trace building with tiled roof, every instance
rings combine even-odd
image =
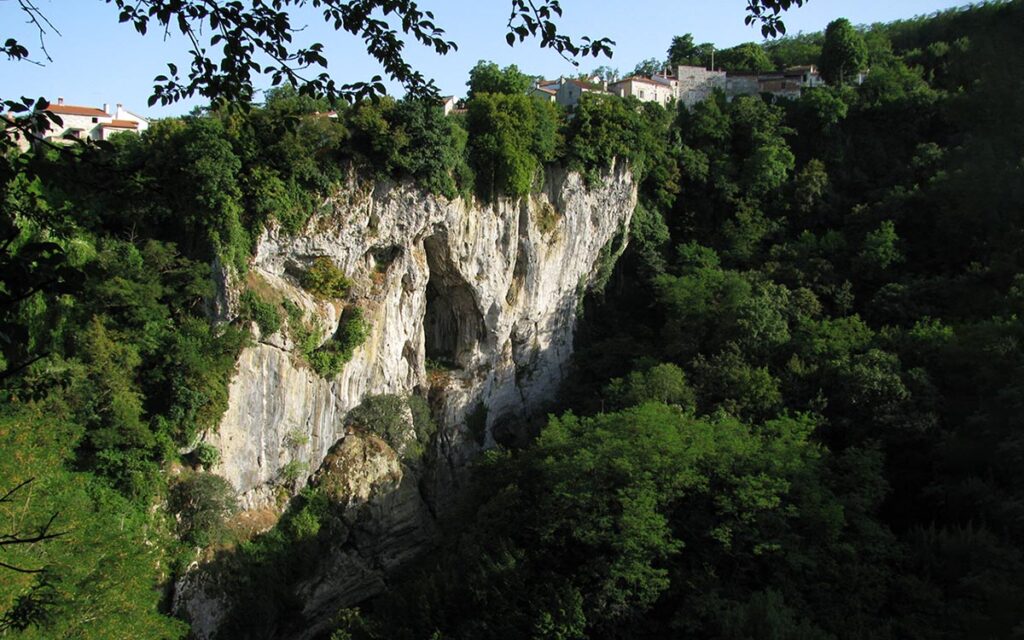
[[[148,128],[149,124],[148,120],[124,108],[122,104],[117,104],[113,114],[105,103],[102,108],[67,104],[59,97],[56,103],[48,103],[44,110],[57,116],[62,124],[51,123],[49,131],[44,134],[43,138],[52,141],[83,140],[107,140],[114,134],[129,131],[140,133]]]
[[[556,97],[556,102],[560,105],[571,108],[575,107],[579,102],[581,96],[585,93],[606,93],[607,91],[605,83],[599,83],[576,79],[566,79],[560,83],[557,90]]]
[[[613,83],[608,88],[609,92],[620,97],[634,97],[643,102],[653,101],[666,106],[672,101],[676,99],[676,90],[669,78],[661,77],[648,77],[633,75]]]
[[[455,96],[442,96],[439,101],[444,113],[447,116],[455,110],[457,105],[457,101]]]
[[[555,102],[557,100],[558,88],[557,84],[552,87],[550,86],[538,85],[531,88],[529,92],[530,95],[545,101]]]

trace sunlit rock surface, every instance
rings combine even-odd
[[[359,305],[370,326],[369,338],[335,379],[324,380],[303,363],[285,330],[263,337],[242,352],[230,390],[229,406],[216,433],[206,434],[206,441],[221,450],[221,461],[214,470],[233,483],[244,509],[278,508],[283,491],[293,493],[312,477],[321,483],[328,472],[338,501],[351,501],[355,518],[350,550],[325,559],[320,574],[300,587],[310,621],[380,592],[387,571],[428,545],[435,528],[432,519],[458,491],[460,472],[482,447],[521,435],[522,425],[543,414],[564,379],[572,349],[578,303],[600,269],[622,251],[637,195],[630,171],[621,164],[590,186],[577,173],[549,169],[543,189],[530,197],[487,204],[435,197],[405,183],[354,184],[328,201],[303,232],[295,237],[273,229],[262,234],[245,284],[270,298],[291,300],[323,327],[325,339],[336,331],[345,305]],[[417,479],[395,459],[389,467],[383,458],[370,456],[372,440],[345,434],[344,416],[367,395],[384,393],[428,395],[439,425],[430,467]],[[298,286],[302,271],[323,255],[331,259],[355,284],[346,301],[319,301]],[[216,611],[197,571],[183,579],[176,609],[191,620],[196,637],[208,637],[218,625]],[[221,283],[217,308],[222,319],[231,319],[242,283]]]

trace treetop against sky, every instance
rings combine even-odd
[[[578,40],[581,35],[614,40],[613,57],[582,57],[578,68],[552,51],[527,42],[509,48],[505,41],[510,5],[509,0],[446,0],[442,2],[422,2],[419,9],[432,12],[445,40],[455,42],[458,48],[442,56],[408,37],[404,53],[411,67],[434,81],[441,94],[463,95],[469,70],[479,59],[517,65],[526,72],[553,77],[578,73],[604,64],[627,72],[641,59],[664,56],[672,36],[690,32],[698,42],[710,41],[722,48],[762,38],[758,25],[744,25],[748,4],[742,0],[649,0],[634,2],[562,0],[563,17],[557,19],[559,31]],[[27,23],[17,1],[0,2],[0,23],[7,25],[4,38],[14,37],[29,47],[42,66],[26,62],[3,61],[2,97],[64,97],[69,103],[95,105],[118,102],[149,116],[178,115],[208,101],[198,96],[165,106],[146,107],[155,76],[167,72],[167,62],[175,63],[184,72],[188,67],[190,42],[178,33],[164,34],[154,26],[142,37],[128,24],[118,24],[118,7],[96,0],[52,0],[35,3],[53,25],[46,25],[46,48],[53,61],[47,61],[39,50],[36,26]],[[814,0],[783,14],[789,33],[823,30],[828,22],[842,16],[857,24],[887,21],[943,10],[963,3],[949,0],[902,0],[898,3],[881,0]],[[328,64],[326,71],[338,85],[370,80],[375,75],[384,76],[388,93],[402,95],[401,84],[387,81],[387,73],[368,55],[362,39],[331,29],[314,9],[307,7],[291,16],[304,44],[321,41]],[[256,89],[269,87],[269,78],[255,78]]]

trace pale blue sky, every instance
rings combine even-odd
[[[23,62],[0,61],[0,97],[45,96],[53,100],[62,95],[69,104],[96,105],[120,103],[141,114],[159,117],[187,112],[198,100],[163,108],[146,106],[154,77],[164,71],[166,62],[178,62],[180,68],[187,68],[186,45],[180,38],[164,41],[159,32],[140,37],[129,25],[117,24],[117,9],[98,0],[35,0],[62,35],[49,34],[45,43],[54,61],[42,67]],[[604,64],[627,72],[642,58],[663,57],[673,35],[693,32],[696,42],[711,41],[721,48],[761,39],[758,28],[744,26],[746,0],[561,0],[565,15],[559,24],[567,34],[609,37],[617,42],[613,59],[589,58],[580,62],[582,71]],[[506,0],[420,0],[421,8],[433,10],[437,22],[459,46],[459,51],[441,57],[414,43],[407,44],[408,59],[428,77],[433,77],[442,93],[464,95],[468,70],[481,58],[504,65],[514,63],[527,73],[553,77],[575,73],[575,69],[551,50],[543,51],[529,40],[510,49],[504,38],[510,3]],[[790,33],[818,31],[836,17],[846,17],[856,24],[883,22],[929,13],[965,4],[964,0],[810,0],[806,7],[790,10],[784,17]],[[302,35],[325,44],[330,71],[339,83],[366,79],[382,71],[368,58],[360,41],[346,34],[336,34],[320,22],[316,13],[292,19],[295,23],[310,25]],[[15,36],[38,54],[37,38],[11,0],[0,0],[0,38]]]

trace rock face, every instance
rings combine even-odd
[[[437,537],[437,526],[418,489],[418,476],[414,470],[401,462],[399,454],[380,438],[367,434],[350,433],[332,447],[310,482],[328,496],[341,523],[330,537],[330,551],[322,557],[316,574],[294,587],[295,596],[303,603],[300,626],[278,629],[273,636],[300,639],[314,638],[327,629],[339,610],[380,593],[385,587],[387,573],[413,558]],[[226,557],[218,568],[217,562],[190,571],[177,583],[173,606],[176,612],[190,621],[192,637],[203,639],[215,637],[232,604],[232,579],[235,569]]]
[[[352,298],[363,310],[370,327],[369,338],[334,380],[324,380],[297,359],[291,342],[281,331],[244,350],[230,388],[229,407],[218,430],[207,438],[221,453],[220,472],[238,489],[244,508],[270,505],[283,470],[313,472],[342,435],[342,417],[367,394],[425,392],[430,389],[440,408],[442,454],[455,466],[474,453],[481,435],[486,446],[502,435],[502,426],[530,417],[554,397],[571,353],[578,300],[599,265],[624,237],[637,197],[630,172],[620,165],[590,189],[578,174],[550,169],[543,192],[519,200],[502,200],[485,207],[428,195],[410,185],[382,184],[353,188],[331,200],[300,236],[290,236],[271,229],[260,238],[248,279],[261,289],[291,300],[318,321],[329,337],[339,327],[340,303],[318,301],[298,285],[298,276],[319,257],[326,256],[354,281]],[[465,425],[467,413],[478,412],[485,433],[471,434]],[[427,377],[426,360],[445,362],[451,370]]]
[[[331,335],[338,329],[343,303],[317,300],[299,286],[300,275],[318,258],[327,257],[354,282],[347,303],[360,306],[370,327],[368,338],[336,378],[324,380],[301,361],[288,330],[265,336],[242,353],[230,389],[229,407],[216,433],[207,434],[207,441],[221,451],[221,462],[215,470],[236,486],[244,509],[272,506],[283,482],[295,491],[310,476],[354,514],[348,551],[324,559],[320,574],[300,587],[306,620],[316,620],[381,591],[388,570],[422,550],[435,533],[424,493],[436,512],[457,489],[461,469],[482,447],[521,435],[521,424],[543,413],[564,377],[572,348],[578,302],[600,269],[622,250],[637,195],[630,171],[620,163],[591,187],[577,174],[550,168],[542,192],[516,200],[503,199],[488,205],[431,196],[408,184],[354,185],[329,201],[297,237],[270,229],[260,239],[245,285],[271,298],[288,299]],[[428,394],[439,426],[433,469],[421,480],[380,448],[382,441],[344,432],[344,416],[368,394]],[[199,571],[186,576],[177,609],[192,620],[195,637],[209,637],[218,622]],[[241,282],[221,286],[216,308],[226,318],[236,306]]]

